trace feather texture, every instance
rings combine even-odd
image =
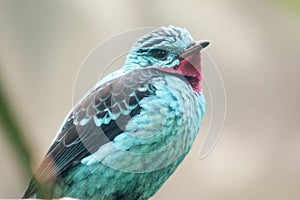
[[[192,65],[187,65],[185,60],[179,56],[192,46],[196,44],[187,31],[181,28],[169,26],[151,32],[140,39],[134,44],[128,56],[122,69],[104,78],[74,107],[65,120],[37,172],[36,178],[48,186],[47,190],[51,198],[70,197],[85,199],[147,199],[153,195],[170,176],[188,153],[197,134],[205,111],[205,101],[202,91],[193,86],[196,79],[198,86],[201,79],[194,78],[194,70],[200,78],[202,74],[194,69]],[[35,179],[32,179],[23,198],[32,197],[43,198],[36,185]],[[200,55],[197,51],[196,60],[200,62]],[[182,70],[186,65],[190,70]]]

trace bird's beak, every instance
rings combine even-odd
[[[208,46],[209,44],[209,42],[207,41],[196,41],[194,45],[189,48],[179,56],[182,59],[186,58],[191,55],[197,53],[202,49]]]

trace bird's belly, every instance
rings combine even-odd
[[[123,172],[119,170],[116,170],[99,163],[90,166],[80,165],[76,167],[59,179],[53,191],[53,198],[66,197],[70,197],[82,199],[101,199],[105,200],[112,199],[110,200],[119,199],[147,199],[154,195],[157,191],[175,170],[186,155],[182,155],[177,161],[165,167],[155,171],[142,173]]]
[[[176,80],[169,80],[173,83],[177,81],[177,84],[173,86],[169,83],[169,90],[159,90],[159,85],[156,86],[158,91],[154,97],[150,97],[140,102],[140,106],[143,108],[139,116],[134,117],[127,126],[124,132],[115,138],[113,142],[108,143],[99,148],[97,152],[84,159],[81,164],[75,167],[59,178],[55,187],[53,197],[58,197],[67,196],[82,199],[147,199],[155,194],[157,191],[175,170],[184,158],[190,149],[195,138],[199,130],[202,117],[204,113],[205,101],[203,96],[193,96],[184,82],[182,84],[184,88],[180,88],[181,83]],[[149,133],[153,133],[149,138]],[[172,102],[172,98],[176,100]]]

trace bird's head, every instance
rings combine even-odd
[[[127,56],[124,69],[129,71],[139,69],[152,68],[156,68],[162,71],[183,76],[190,84],[194,90],[199,93],[201,89],[200,82],[202,78],[201,74],[200,51],[210,43],[206,41],[194,41],[190,34],[186,29],[172,26],[167,27],[164,27],[154,30],[137,40],[137,41],[133,46]]]

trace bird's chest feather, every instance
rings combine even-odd
[[[137,198],[141,199],[151,197],[175,170],[188,152],[199,130],[201,122],[205,109],[205,101],[203,95],[197,95],[193,92],[191,87],[184,81],[174,76],[164,76],[166,77],[153,80],[153,84],[156,89],[155,94],[143,99],[138,104],[142,107],[141,112],[130,120],[125,128],[124,132],[116,137],[113,141],[101,146],[97,152],[83,159],[83,164],[75,168],[61,179],[63,187],[57,187],[58,193],[72,193],[85,192],[85,194],[78,194],[75,196],[89,197],[94,196],[114,199],[118,195],[132,195],[130,199]],[[90,187],[95,184],[97,187]]]

